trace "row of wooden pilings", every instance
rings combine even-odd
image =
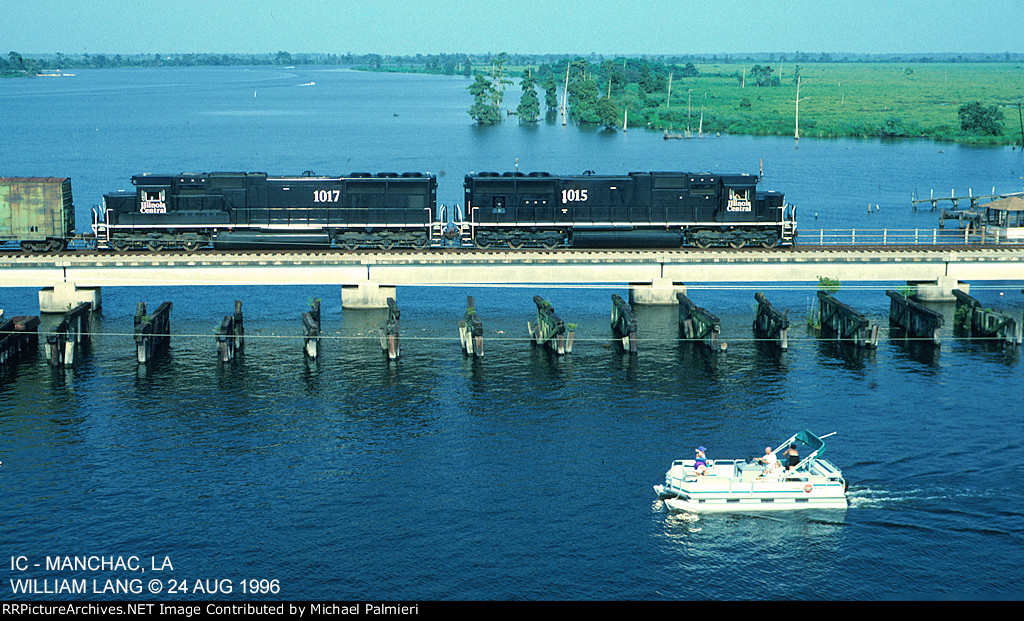
[[[985,338],[1016,346],[1022,343],[1022,322],[1006,313],[985,308],[974,298],[958,290],[952,290],[956,300],[955,327],[956,333],[975,338]],[[877,348],[879,326],[870,322],[866,316],[824,291],[818,291],[817,321],[821,336],[865,348]],[[940,346],[944,316],[897,291],[885,291],[890,300],[889,325],[907,337]],[[85,302],[69,310],[46,336],[45,356],[52,366],[74,365],[77,350],[90,335],[92,304]],[[138,363],[147,363],[165,351],[170,340],[170,320],[171,302],[165,302],[149,314],[145,302],[138,302],[134,319],[134,337]],[[559,318],[551,304],[540,296],[534,296],[536,319],[526,323],[532,344],[547,348],[559,355],[571,354],[576,326]],[[725,352],[728,345],[721,340],[721,322],[717,316],[694,303],[684,293],[677,293],[679,330],[684,340],[704,343],[712,352]],[[9,363],[37,349],[39,316],[18,316],[5,320],[0,310],[0,363]],[[789,311],[778,311],[760,291],[754,295],[758,305],[752,328],[757,339],[773,343],[783,350],[788,348]],[[626,352],[638,353],[638,323],[631,306],[618,295],[612,294],[611,330]],[[233,313],[224,317],[216,336],[218,359],[229,362],[244,345],[244,327],[241,301],[236,301]],[[483,357],[483,322],[470,295],[459,328],[460,347],[467,356]],[[387,316],[379,328],[381,348],[389,360],[399,358],[400,311],[394,298],[387,298]],[[321,332],[320,300],[313,300],[309,310],[302,313],[303,351],[311,358],[318,357]]]

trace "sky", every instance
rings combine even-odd
[[[472,0],[0,0],[0,52],[31,54],[251,53],[308,52],[402,55],[449,53],[596,54],[611,56],[622,54],[674,55],[776,52],[892,54],[1024,52],[1024,0],[773,0],[644,0],[516,0],[512,1]]]

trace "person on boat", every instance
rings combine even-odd
[[[695,450],[695,456],[694,471],[696,475],[703,475],[707,474],[708,466],[705,452],[706,448],[703,446],[698,446]]]
[[[764,468],[762,472],[762,477],[771,474],[780,464],[774,452],[770,446],[765,448],[765,456],[753,459],[764,464]]]
[[[786,467],[786,473],[790,472],[794,470],[800,462],[799,452],[798,451],[795,443],[792,443],[785,454],[787,458]]]

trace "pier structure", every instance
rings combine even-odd
[[[467,296],[466,309],[463,319],[459,323],[459,331],[461,348],[467,356],[483,357],[483,332],[482,321],[477,313],[475,305],[475,300],[473,296]]]
[[[168,301],[161,304],[152,314],[148,314],[145,302],[138,302],[134,319],[134,336],[137,352],[137,360],[141,365],[150,362],[157,356],[166,352],[170,342],[170,312],[172,308],[172,303]]]
[[[241,350],[244,345],[244,328],[241,301],[236,300],[233,315],[226,315],[223,319],[217,335],[217,346],[219,361],[226,362],[233,360],[236,351]]]
[[[790,323],[788,317],[788,310],[781,312],[774,307],[762,292],[756,292],[755,296],[758,306],[753,325],[753,330],[755,338],[772,341],[777,344],[780,349],[784,350],[788,349],[788,330]]]
[[[978,300],[965,293],[958,291],[954,293],[956,297],[955,326],[958,330],[972,337],[995,339],[1011,346],[1018,346],[1022,344],[1022,322],[1006,313],[997,311],[983,307]]]
[[[5,319],[2,309],[0,312],[0,366],[8,364],[14,364],[22,359],[31,355],[38,350],[38,327],[41,319],[37,316],[13,316]]]
[[[77,353],[82,344],[91,335],[91,319],[92,307],[91,302],[81,302],[73,308],[65,312],[60,322],[55,325],[47,334],[45,351],[47,359],[52,367],[74,366],[77,357]]]
[[[320,309],[321,303],[321,299],[316,299],[311,302],[309,310],[302,313],[301,318],[303,337],[303,350],[306,356],[314,359],[318,357],[319,351],[321,316]]]
[[[824,291],[818,291],[820,327],[823,338],[829,338],[854,344],[855,346],[873,349],[877,347],[879,330],[877,325],[872,323],[861,313],[836,299]]]
[[[638,352],[637,333],[637,319],[630,305],[625,302],[618,294],[612,294],[611,328],[614,336],[620,339],[623,349],[634,355]]]
[[[679,327],[685,339],[701,341],[713,352],[725,352],[728,345],[720,340],[721,322],[717,316],[703,308],[698,306],[682,293],[677,293]]]
[[[399,327],[400,313],[397,303],[394,298],[388,298],[386,302],[388,309],[386,318],[380,329],[380,339],[382,350],[389,360],[393,360],[398,358],[400,354],[400,346],[399,341],[400,331]]]
[[[887,290],[886,294],[890,299],[889,323],[891,327],[898,327],[907,338],[924,340],[938,346],[942,343],[940,332],[945,320],[941,313],[926,307],[899,292]]]
[[[549,302],[540,296],[535,295],[533,299],[537,309],[536,322],[527,322],[528,332],[533,344],[546,347],[559,355],[571,354],[573,346],[575,327],[571,324],[567,325],[563,320],[556,315],[552,306]]]

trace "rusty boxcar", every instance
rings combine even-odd
[[[65,249],[75,230],[75,217],[70,178],[51,177],[0,177],[0,245],[17,242],[25,251],[59,251]]]

